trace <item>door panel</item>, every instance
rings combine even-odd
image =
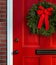
[[[51,58],[52,60],[51,56],[45,55],[46,56],[42,56],[44,55],[40,56],[40,65],[52,65],[52,63]],[[45,61],[45,59],[46,59],[46,60]]]
[[[23,60],[23,65],[39,65],[39,57],[24,57],[23,59],[24,61]]]
[[[29,32],[29,29],[27,25],[27,21],[26,17],[29,10],[32,6],[33,4],[39,2],[36,0],[24,0],[23,4],[24,6],[23,7],[24,13],[23,11],[24,19],[22,29],[22,34],[23,38],[22,38],[24,41],[24,43],[22,43],[23,45],[28,47],[29,46],[35,46],[33,47],[38,46],[39,46],[39,42],[38,39],[39,39],[38,35],[34,35]],[[24,32],[24,36],[23,34]]]
[[[50,44],[53,49],[56,49],[56,34],[53,34],[50,39],[51,43],[52,44]]]
[[[56,33],[51,36],[47,37],[45,37],[43,36],[30,33],[29,29],[27,25],[27,21],[26,17],[29,10],[32,6],[34,4],[38,3],[39,0],[17,0],[13,0],[14,5],[13,10],[13,51],[17,50],[18,52],[18,54],[14,54],[13,57],[13,65],[56,65],[56,55],[46,55],[48,54],[44,55],[38,55],[34,52],[37,50],[41,50],[39,49],[46,50],[54,50],[52,49],[56,50],[56,39],[55,41],[56,37]],[[56,1],[54,0],[47,0],[45,1],[51,2],[55,4],[56,4]],[[40,0],[41,1],[43,0]]]
[[[53,56],[52,59],[52,65],[56,65],[56,56]]]

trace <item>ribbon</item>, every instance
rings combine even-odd
[[[52,14],[53,8],[51,7],[46,9],[42,6],[39,6],[39,10],[37,10],[37,13],[40,17],[38,24],[37,28],[38,26],[38,29],[41,29],[43,22],[45,25],[45,29],[48,30],[49,30],[49,25],[50,27],[49,20],[49,16],[53,15]]]

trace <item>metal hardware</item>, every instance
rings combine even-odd
[[[17,50],[13,51],[13,53],[14,55],[20,53],[18,52],[20,51]]]
[[[56,50],[35,50],[35,54],[38,55],[56,55]]]
[[[18,42],[20,40],[17,38],[13,41]]]

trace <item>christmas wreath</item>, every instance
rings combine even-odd
[[[27,16],[27,20],[28,20],[27,24],[29,28],[31,33],[45,35],[43,36],[48,36],[56,32],[56,6],[53,4],[46,2],[39,2],[38,4],[34,4],[30,10],[29,11]]]

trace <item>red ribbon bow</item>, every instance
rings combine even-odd
[[[40,17],[38,24],[38,29],[41,29],[43,23],[45,23],[45,29],[48,30],[49,28],[49,16],[51,16],[53,9],[54,8],[50,8],[52,7],[46,9],[42,6],[39,6],[39,10],[37,10],[37,13]]]

